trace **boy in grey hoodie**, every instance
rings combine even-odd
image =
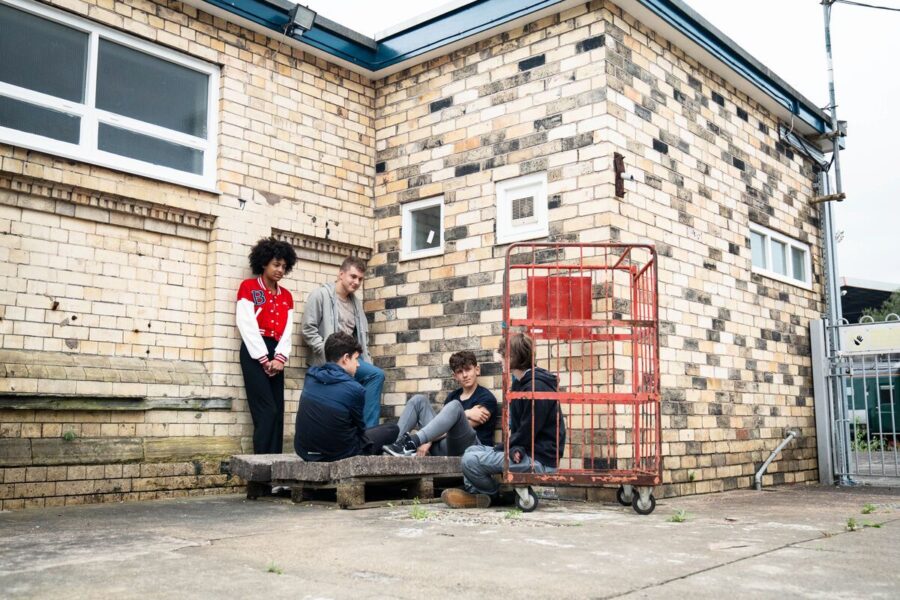
[[[312,352],[311,367],[326,363],[324,348],[325,341],[331,334],[341,331],[355,337],[362,349],[358,368],[354,377],[365,389],[365,403],[362,417],[366,427],[373,427],[379,424],[381,397],[385,376],[382,370],[373,365],[368,349],[368,326],[361,299],[361,293],[356,294],[364,279],[366,266],[361,259],[352,256],[345,259],[340,268],[336,282],[325,284],[311,293],[306,302],[301,322],[301,332],[303,339]]]

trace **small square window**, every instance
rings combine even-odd
[[[443,253],[444,241],[443,218],[443,197],[437,197],[404,204],[402,210],[401,261],[438,255]]]
[[[496,223],[496,244],[502,244],[545,237],[549,234],[546,173],[538,173],[496,183],[497,218]]]

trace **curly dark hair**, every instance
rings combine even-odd
[[[274,259],[281,259],[285,261],[285,274],[289,273],[292,269],[297,259],[295,251],[290,243],[278,240],[273,237],[260,239],[252,248],[249,254],[249,261],[250,267],[254,275],[261,275],[264,271],[265,267]]]
[[[326,340],[324,346],[324,350],[326,361],[331,362],[338,362],[345,354],[352,355],[355,353],[362,354],[362,347],[354,337],[342,331],[338,331],[330,335]]]
[[[478,365],[476,356],[472,351],[464,350],[455,353],[450,357],[449,362],[450,369],[454,373],[467,367],[474,367]]]

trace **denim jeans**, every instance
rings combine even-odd
[[[475,445],[468,448],[462,458],[462,468],[465,488],[467,492],[486,494],[494,496],[499,492],[500,485],[492,476],[503,472],[504,453],[482,445]],[[532,472],[539,473],[556,473],[556,468],[542,466],[541,462],[535,461],[525,455],[520,463],[509,463],[509,471],[516,473]]]
[[[355,376],[355,380],[365,387],[365,400],[363,412],[363,420],[366,427],[370,428],[378,425],[381,411],[381,398],[385,377],[384,372],[379,368],[370,363],[364,361],[360,358]]]

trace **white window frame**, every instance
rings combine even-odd
[[[403,261],[437,256],[444,253],[445,237],[444,226],[444,196],[438,196],[402,204],[402,224],[400,261]],[[433,248],[423,249],[416,251],[412,250],[413,230],[412,214],[418,210],[434,206],[440,206],[439,246]]]
[[[752,272],[786,283],[806,289],[812,289],[811,250],[809,245],[764,226],[751,222],[749,230],[764,237],[763,250],[767,267],[761,267],[752,263],[752,235],[751,238],[751,258]],[[771,245],[773,240],[786,245],[786,268],[789,274],[783,275],[771,269],[772,261]],[[804,265],[803,280],[794,279],[792,251],[793,247],[800,250],[804,253]]]
[[[546,237],[549,233],[549,214],[547,194],[547,172],[540,172],[498,182],[495,186],[496,202],[496,245],[503,245],[514,242]],[[516,199],[528,196],[533,196],[534,221],[526,224],[515,224],[512,219],[512,203]]]
[[[133,37],[104,26],[28,0],[0,0],[4,4],[89,34],[84,103],[80,104],[24,88],[0,82],[0,94],[27,103],[80,117],[80,143],[74,144],[0,126],[0,142],[73,160],[218,193],[216,186],[217,140],[217,113],[219,90],[219,70],[217,66]],[[208,76],[207,138],[201,138],[95,108],[99,45],[101,38],[199,72]],[[203,151],[203,174],[195,174],[99,150],[98,145],[98,132],[101,123]]]

